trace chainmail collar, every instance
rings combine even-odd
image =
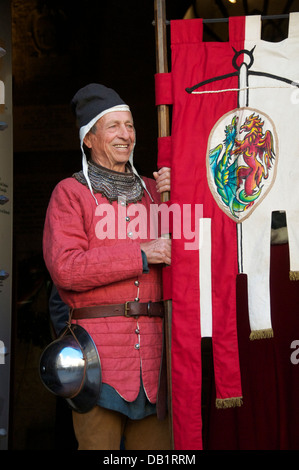
[[[104,167],[92,161],[88,161],[88,174],[92,188],[95,193],[100,193],[109,200],[110,203],[119,199],[125,200],[127,204],[136,202],[141,200],[144,189],[140,180],[136,174],[132,170],[130,163],[128,162],[126,166],[126,172],[117,172]],[[75,179],[86,186],[88,186],[88,184],[82,170],[72,175]]]

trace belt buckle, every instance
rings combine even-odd
[[[152,301],[148,301],[147,306],[147,313],[148,317],[151,317],[152,316],[151,311],[151,307]]]
[[[125,309],[124,313],[125,317],[129,317],[132,316],[128,313],[130,309],[128,303],[129,305],[130,301],[126,301],[128,302],[125,302]]]

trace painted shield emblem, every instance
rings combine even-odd
[[[209,137],[206,160],[208,183],[214,198],[221,209],[231,218],[237,222],[241,222],[250,215],[257,206],[265,197],[270,190],[275,180],[278,155],[278,142],[274,124],[269,117],[258,110],[246,107],[233,110],[220,118],[212,130]]]

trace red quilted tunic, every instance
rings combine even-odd
[[[58,184],[52,194],[45,221],[43,247],[46,265],[63,301],[71,307],[76,308],[87,306],[124,303],[139,298],[139,302],[158,301],[162,299],[161,266],[149,265],[150,273],[143,273],[143,269],[140,243],[150,240],[150,206],[152,202],[146,192],[139,204],[129,204],[126,208],[115,202],[111,204],[101,194],[96,194],[99,205],[97,206],[88,188],[73,178],[67,178]],[[140,369],[146,394],[152,403],[156,402],[162,346],[162,319],[143,317],[138,319],[122,317],[81,320],[77,321],[91,334],[97,346],[101,360],[103,382],[113,386],[121,396],[128,401],[134,401],[137,397],[140,386]],[[115,226],[115,237],[99,238],[101,225],[107,213],[102,210],[103,206],[113,214]],[[159,197],[155,189],[155,181],[144,178],[146,185],[156,204],[159,204]],[[141,204],[148,219],[139,224]],[[139,231],[140,237],[136,238],[131,234]],[[122,237],[117,238],[120,232]]]

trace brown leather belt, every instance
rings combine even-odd
[[[111,304],[96,306],[89,307],[85,307],[74,309],[71,313],[71,317],[74,319],[97,318],[102,317],[114,317],[118,316],[133,317],[143,316],[154,317],[164,317],[164,305],[162,301],[158,302],[153,302],[141,303],[134,301],[129,301],[123,304]]]

